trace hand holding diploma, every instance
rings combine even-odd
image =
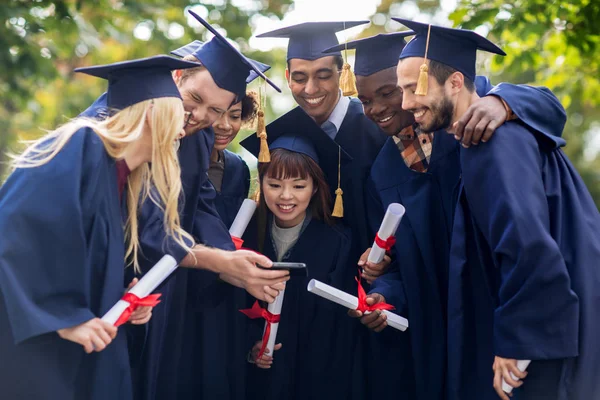
[[[360,271],[361,278],[365,279],[367,283],[372,284],[377,278],[385,273],[389,267],[391,259],[388,255],[384,255],[382,259],[379,263],[373,263],[370,261],[368,259],[371,253],[372,248],[368,248],[361,256],[357,266],[362,267],[361,273]]]
[[[493,364],[494,376],[493,386],[501,400],[509,400],[509,396],[512,396],[512,390],[519,387],[523,384],[523,380],[527,375],[526,369],[530,362],[529,360],[522,360],[508,359],[496,356]]]
[[[308,284],[307,290],[312,293],[343,306],[351,310],[356,310],[363,314],[380,312],[386,316],[386,324],[398,330],[405,331],[409,325],[408,320],[396,314],[390,312],[394,307],[384,302],[375,303],[374,301],[369,302],[364,290],[360,284],[360,280],[358,283],[358,298],[317,280],[313,279]]]
[[[387,321],[387,315],[380,310],[373,312],[365,314],[358,310],[354,310],[350,309],[352,310],[348,310],[348,316],[355,318],[360,318],[360,322],[368,328],[376,332],[380,332],[388,326]],[[367,304],[374,305],[386,302],[384,297],[380,294],[374,293],[366,296],[366,300]]]

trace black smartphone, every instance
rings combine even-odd
[[[269,269],[276,270],[280,270],[285,269],[290,271],[290,276],[307,276],[307,268],[305,263],[287,262],[273,262],[273,266]]]

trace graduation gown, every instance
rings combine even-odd
[[[581,178],[560,148],[564,141],[532,129],[518,121],[503,124],[487,146],[479,146],[461,152],[462,187],[456,213],[450,262],[449,311],[449,386],[451,399],[492,399],[496,397],[492,387],[492,365],[495,355],[508,358],[533,360],[522,387],[514,391],[516,399],[543,399],[579,400],[596,398],[600,390],[600,310],[598,306],[600,243],[600,215]]]
[[[98,353],[86,354],[81,345],[58,337],[57,330],[78,325],[96,317],[102,317],[124,294],[123,282],[125,249],[115,163],[96,134],[87,127],[75,133],[58,154],[46,165],[29,169],[19,169],[12,173],[0,190],[0,302],[0,387],[2,399],[58,399],[62,400],[89,399],[131,399],[131,379],[126,339],[122,329],[106,349]]]
[[[180,400],[191,399],[210,399],[215,398],[233,400],[245,400],[246,354],[248,350],[247,329],[248,325],[245,316],[237,311],[246,306],[249,296],[246,291],[217,280],[200,293],[190,290],[188,294],[190,300],[186,307],[187,320],[185,327],[184,341],[186,348],[182,356],[181,365],[187,365],[188,369],[177,371],[180,376],[176,399]],[[215,203],[220,215],[227,227],[231,225],[243,201],[247,197],[250,181],[249,169],[241,157],[225,149],[223,153],[225,166],[221,188],[221,192],[217,192]]]
[[[215,204],[218,212],[221,218],[227,227],[231,226],[244,199],[248,198],[248,194],[250,186],[250,175],[249,168],[241,157],[228,150],[223,150],[224,164],[224,172],[221,187],[221,191],[216,194]]]
[[[183,381],[180,371],[191,368],[183,361],[189,344],[184,339],[187,325],[195,325],[195,321],[187,321],[188,318],[195,318],[195,314],[187,313],[188,302],[204,301],[197,293],[206,292],[207,296],[223,287],[229,286],[219,281],[217,276],[212,272],[179,268],[157,291],[162,293],[161,302],[153,311],[153,317],[147,326],[147,330],[136,329],[136,333],[129,338],[132,343],[131,359],[134,365],[134,392],[137,400],[171,399],[176,397],[178,385]],[[212,127],[181,139],[178,153],[181,170],[183,194],[180,215],[181,227],[199,242],[209,246],[230,250],[234,249],[227,229],[218,214],[214,205],[216,193],[207,175],[214,138]],[[140,263],[143,272],[147,271],[165,254],[170,254],[179,262],[185,257],[186,251],[164,233],[163,212],[150,201],[146,201],[142,206],[139,221],[139,233],[142,252]],[[106,115],[106,93],[81,115],[101,117]]]
[[[284,346],[274,354],[272,369],[262,370],[248,363],[248,399],[274,400],[287,399],[353,399],[351,382],[352,360],[356,345],[356,332],[361,328],[357,322],[348,317],[344,308],[310,293],[306,289],[308,281],[313,278],[339,288],[351,285],[355,275],[355,268],[347,259],[351,244],[349,233],[339,228],[330,226],[316,219],[309,219],[305,224],[296,243],[282,259],[286,261],[306,263],[309,277],[294,277],[286,283],[286,289],[276,341]],[[256,341],[261,340],[265,320],[253,320],[254,329],[249,330],[249,342],[244,357]],[[269,220],[263,246],[264,255],[272,259],[277,259],[276,251],[271,238],[271,224]],[[249,248],[258,249],[256,220],[254,220],[243,236]]]
[[[371,292],[383,294],[387,302],[395,305],[410,320],[410,327],[404,334],[410,336],[414,373],[418,378],[416,399],[429,400],[446,398],[446,339],[448,268],[448,261],[454,212],[461,173],[459,154],[460,146],[452,136],[443,131],[435,133],[429,168],[425,173],[413,171],[406,165],[393,139],[389,138],[375,161],[371,172],[367,195],[371,228],[376,232],[390,203],[396,202],[405,205],[406,212],[398,229],[395,250],[397,262],[392,265],[389,272],[374,282]],[[477,77],[476,84],[479,95],[492,92],[507,101],[518,116],[527,123],[559,136],[565,120],[564,111],[555,97],[547,89],[501,84],[493,89],[486,77]],[[561,111],[553,114],[556,118],[550,123],[535,116],[538,110]]]

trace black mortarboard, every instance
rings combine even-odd
[[[356,49],[354,65],[354,71],[355,75],[364,76],[368,76],[380,71],[397,65],[399,56],[406,43],[404,38],[415,33],[411,31],[405,31],[396,33],[384,34],[380,34],[366,38],[355,40],[326,49],[325,53],[338,52],[345,49]]]
[[[422,57],[440,62],[457,70],[473,81],[475,77],[476,57],[477,49],[501,55],[507,55],[502,49],[487,39],[473,31],[443,27],[399,18],[391,18],[401,23],[414,31],[415,35],[413,39],[409,41],[401,52],[400,59],[411,57]]]
[[[368,19],[363,21],[327,22],[308,22],[278,29],[258,35],[258,37],[290,38],[287,53],[287,60],[295,58],[310,60],[315,60],[324,57],[334,55],[341,55],[340,51],[325,55],[322,51],[339,43],[335,33],[340,31],[356,26],[368,23]]]
[[[282,90],[264,75],[259,66],[245,56],[238,50],[233,45],[205,20],[190,10],[188,12],[213,34],[215,37],[205,43],[192,53],[210,73],[213,79],[219,87],[235,94],[237,102],[245,95],[246,89],[246,79],[249,77],[250,71],[254,71],[257,75],[264,79],[274,88],[279,92]]]
[[[120,110],[145,100],[164,97],[173,97],[182,98],[170,72],[176,69],[184,69],[198,67],[197,63],[180,60],[166,55],[161,55],[152,57],[94,66],[77,68],[75,71],[108,80],[107,101],[107,108]]]

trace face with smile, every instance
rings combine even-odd
[[[230,107],[213,125],[215,136],[214,150],[223,151],[236,136],[241,129],[242,121],[242,101]]]
[[[277,225],[284,228],[289,228],[298,225],[305,217],[307,209],[314,193],[314,186],[312,178],[308,176],[304,179],[300,177],[293,177],[280,179],[276,179],[267,175],[262,179],[262,191],[266,205],[273,214]]]
[[[182,70],[174,71],[173,75],[182,97],[185,111],[185,120],[186,124],[184,128],[186,135],[191,135],[211,125],[226,112],[233,101],[235,96],[234,94],[217,86],[209,72],[206,68],[199,68],[196,73],[186,76],[182,76]]]
[[[324,123],[334,109],[339,99],[339,84],[340,72],[336,63],[334,56],[327,56],[314,60],[294,59],[290,59],[288,64],[290,68],[286,70],[286,77],[290,89],[295,100],[299,106],[319,124]]]
[[[396,67],[395,66],[377,72],[368,76],[357,76],[356,81],[358,93],[358,98],[362,102],[364,110],[366,116],[373,121],[389,136],[395,135],[408,126],[412,125],[414,121],[413,115],[402,108],[402,91],[397,85]]]
[[[444,85],[440,85],[434,77],[429,74],[428,81],[428,90],[426,95],[416,95],[415,92],[421,64],[423,63],[423,58],[411,57],[400,60],[397,69],[398,85],[403,91],[403,108],[414,115],[415,121],[424,132],[432,132],[448,128],[452,122],[456,103],[456,98],[448,93],[452,93],[450,79],[448,79]]]

